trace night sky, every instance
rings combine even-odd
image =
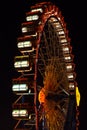
[[[21,23],[24,22],[25,18],[25,12],[29,11],[31,5],[32,5],[38,2],[42,2],[39,0],[7,0],[9,1],[3,0],[0,4],[0,89],[0,130],[12,130],[12,123],[11,110],[13,98],[13,94],[11,90],[12,80],[12,78],[14,78],[16,74],[15,70],[13,66],[14,62],[13,63],[14,57],[18,51],[17,49],[16,42],[18,36],[21,36]],[[71,39],[72,50],[75,57],[74,58],[74,62],[76,65],[75,69],[77,76],[76,80],[78,84],[79,90],[81,94],[80,111],[80,126],[79,130],[86,130],[85,125],[86,127],[87,121],[87,102],[86,98],[87,92],[87,76],[86,78],[87,70],[87,57],[86,59],[87,51],[86,46],[87,42],[87,16],[86,12],[87,12],[86,2],[83,0],[84,1],[74,0],[51,0],[51,2],[52,2],[58,6],[61,11],[66,23],[67,23],[67,28],[69,31],[69,36]]]

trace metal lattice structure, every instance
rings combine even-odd
[[[13,79],[13,84],[12,89],[16,96],[15,95],[15,100],[13,104],[12,105],[13,110],[12,113],[13,118],[15,121],[15,125],[13,129],[16,130],[68,130],[72,130],[76,128],[78,129],[77,123],[78,119],[77,113],[76,92],[77,82],[75,81],[76,77],[76,73],[74,72],[75,66],[73,62],[74,56],[72,53],[72,48],[70,43],[70,39],[68,36],[68,31],[65,24],[64,19],[59,8],[54,5],[50,2],[45,2],[41,3],[38,3],[31,7],[31,11],[26,13],[26,21],[21,24],[22,33],[23,35],[17,38],[17,46],[19,50],[20,54],[19,56],[15,56],[14,61],[14,66],[17,71],[20,75],[18,77]]]

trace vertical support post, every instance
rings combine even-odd
[[[38,60],[36,55],[35,64],[35,71],[34,84],[34,90],[35,94],[34,99],[35,110],[36,120],[36,130],[39,130],[38,123],[38,114],[37,101],[37,62]]]

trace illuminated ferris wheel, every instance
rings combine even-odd
[[[16,96],[15,95],[15,100],[13,104],[12,105],[13,108],[12,115],[15,121],[15,123],[14,130],[68,130],[72,130],[78,127],[76,121],[77,123],[78,118],[76,113],[76,109],[78,105],[76,102],[76,94],[77,82],[75,81],[76,75],[74,71],[75,65],[73,62],[74,56],[72,53],[72,48],[70,44],[70,39],[68,36],[68,31],[67,31],[65,22],[60,10],[54,5],[50,2],[44,2],[42,3],[38,3],[31,7],[31,11],[26,13],[26,21],[21,24],[22,32],[23,35],[17,38],[17,46],[19,50],[20,54],[20,55],[15,56],[14,61],[14,66],[19,74],[19,76],[13,79],[13,84],[12,89]]]

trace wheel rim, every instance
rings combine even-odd
[[[50,130],[62,130],[64,129],[64,125],[66,118],[68,109],[69,99],[69,83],[66,72],[65,62],[63,57],[62,46],[59,44],[61,44],[59,41],[59,37],[54,26],[55,22],[58,25],[59,29],[63,30],[61,25],[55,17],[51,17],[47,22],[45,26],[41,37],[41,41],[40,46],[38,52],[39,52],[38,61],[38,69],[40,73],[42,76],[43,81],[42,82],[43,86],[41,87],[44,88],[45,91],[43,92],[45,96],[44,102],[43,104],[43,108],[45,113],[45,117],[47,122],[46,121],[47,126],[43,126],[46,127]],[[43,117],[43,113],[42,111],[42,115]],[[64,37],[63,34],[62,37]],[[52,23],[51,21],[52,18]],[[38,82],[37,84],[39,85]],[[53,119],[52,117],[53,114]],[[59,101],[58,99],[59,97]]]
[[[30,129],[36,128],[36,130],[42,129],[45,130],[62,130],[66,129],[65,127],[67,120],[68,114],[71,101],[70,99],[75,96],[75,86],[77,85],[75,81],[76,73],[74,72],[74,68],[75,66],[73,62],[72,48],[70,44],[70,40],[68,36],[68,32],[66,28],[66,23],[65,25],[64,19],[59,10],[56,6],[49,2],[44,2],[31,7],[31,11],[27,13],[26,14],[26,18],[27,22],[23,23],[22,24],[22,29],[23,37],[18,39],[19,41],[19,50],[22,54],[21,59],[23,58],[27,58],[28,59],[27,66],[25,66],[25,63],[23,68],[19,68],[19,63],[21,62],[18,62],[17,66],[17,70],[22,73],[23,78],[27,77],[29,81],[27,82],[30,82],[29,77],[31,77],[32,81],[34,82],[33,84],[34,94],[35,120],[36,126],[32,127],[33,126],[29,126]],[[20,57],[19,56],[15,59],[20,59]],[[68,121],[72,122],[72,118]],[[72,125],[68,128],[71,129]],[[25,44],[24,41],[28,41]],[[75,101],[74,97],[72,101]],[[23,61],[20,65],[21,66],[22,65]],[[32,70],[33,67],[33,72]],[[41,124],[41,129],[40,127]]]

